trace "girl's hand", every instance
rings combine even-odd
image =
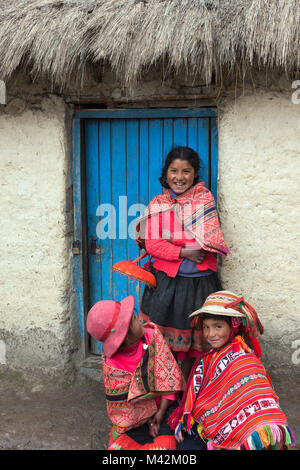
[[[153,417],[148,420],[149,428],[149,432],[150,436],[154,438],[157,437],[160,427],[167,409],[168,408],[170,404],[170,400],[167,398],[162,397],[161,399],[160,406],[158,410]]]
[[[181,248],[180,255],[180,257],[188,259],[196,263],[201,264],[203,261],[206,255],[204,250],[199,249],[197,250],[185,248]]]
[[[154,438],[157,437],[160,427],[161,424],[163,420],[164,414],[162,410],[158,410],[156,414],[148,421],[149,427],[149,432],[150,436]]]

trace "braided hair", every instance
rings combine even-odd
[[[167,173],[169,165],[176,159],[184,160],[188,161],[193,168],[194,168],[195,176],[193,184],[194,186],[199,180],[199,175],[200,161],[198,153],[194,150],[188,147],[179,146],[173,147],[166,157],[165,164],[159,181],[164,188],[169,188],[167,181]]]

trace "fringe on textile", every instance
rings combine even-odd
[[[243,442],[241,446],[234,450],[264,450],[269,449],[276,450],[276,444],[281,444],[280,450],[287,449],[295,444],[295,440],[292,432],[288,426],[272,424],[264,426],[258,429],[254,432]],[[215,446],[212,441],[207,441],[207,450],[220,450],[220,447]],[[201,434],[199,433],[200,438],[202,438]]]

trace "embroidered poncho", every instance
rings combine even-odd
[[[110,366],[103,360],[103,367],[104,381],[106,392],[107,408],[108,414],[114,426],[114,433],[121,434],[133,428],[144,424],[157,410],[157,406],[155,401],[155,397],[171,394],[183,390],[185,386],[183,377],[171,351],[164,340],[162,335],[155,325],[149,322],[145,326],[153,328],[154,332],[150,340],[149,345],[133,374],[127,370],[119,369]]]
[[[136,237],[137,241],[145,239],[145,230],[147,219],[153,215],[168,211],[174,211],[184,230],[189,233],[195,239],[202,249],[208,251],[225,255],[229,253],[229,250],[223,236],[220,226],[214,199],[211,192],[204,186],[204,182],[201,182],[190,188],[185,194],[178,196],[174,201],[170,190],[164,188],[163,193],[154,197],[139,220],[136,227]]]
[[[183,430],[189,431],[198,422],[197,430],[200,436],[208,441],[208,449],[222,448],[227,449],[261,449],[279,442],[283,445],[289,445],[294,444],[294,438],[288,427],[287,420],[279,405],[278,398],[273,389],[269,378],[261,362],[249,349],[240,336],[236,336],[232,342],[217,352],[203,357],[197,366],[187,391],[184,405],[178,417],[178,411],[173,414],[170,420],[170,425],[176,428],[175,434],[180,439]]]

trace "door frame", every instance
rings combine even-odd
[[[164,108],[158,109],[154,108],[120,109],[96,110],[92,109],[81,110],[74,113],[72,125],[72,142],[71,157],[73,200],[73,222],[74,226],[73,233],[72,265],[73,281],[77,302],[77,320],[80,334],[83,358],[87,358],[90,354],[89,347],[89,336],[86,330],[85,323],[88,310],[88,267],[86,223],[86,189],[84,155],[84,140],[82,123],[84,119],[116,119],[163,118],[211,117],[217,118],[216,108],[211,107],[209,108]],[[218,136],[216,136],[216,142],[211,144],[211,161],[218,161]]]

